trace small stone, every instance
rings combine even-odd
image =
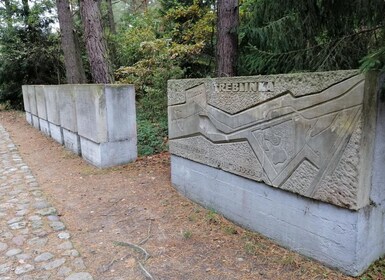
[[[24,210],[20,210],[16,212],[16,216],[23,216],[27,214],[28,212],[28,210],[26,209],[22,209]]]
[[[21,235],[19,235],[17,236],[13,238],[12,237],[12,242],[19,246],[23,245],[23,244],[25,241],[25,236]]]
[[[7,251],[5,255],[8,257],[11,257],[21,253],[22,251],[21,249],[15,248],[13,249],[9,249],[11,250]]]
[[[59,217],[56,215],[51,215],[46,217],[49,219],[47,220],[52,221],[59,221]]]
[[[51,270],[57,268],[65,263],[66,259],[64,258],[60,258],[62,259],[57,259],[46,264],[41,267],[45,270]]]
[[[61,232],[58,234],[58,238],[61,239],[69,239],[70,238],[70,234],[67,232]]]
[[[37,215],[32,215],[34,216],[30,216],[28,219],[31,221],[34,221],[41,220],[41,217]]]
[[[62,250],[68,250],[73,248],[72,242],[71,241],[68,241],[64,242],[56,247],[59,249]]]
[[[240,257],[236,259],[238,260],[236,261],[240,262],[244,261],[244,259]]]
[[[10,232],[5,232],[1,234],[0,237],[2,237],[4,239],[9,239],[13,238],[14,235]]]
[[[37,247],[41,247],[45,245],[47,243],[48,239],[46,238],[35,237],[31,239],[28,242],[29,245]]]
[[[38,221],[33,221],[32,220],[31,225],[33,229],[38,229],[43,227],[43,222],[40,220],[36,220]]]
[[[76,257],[80,256],[80,254],[77,250],[73,249],[71,250],[67,250],[62,253],[63,256],[69,256]]]
[[[40,229],[33,231],[33,234],[39,237],[46,237],[48,234],[48,232],[44,230]]]
[[[32,191],[32,195],[36,197],[41,197],[43,195],[41,191],[39,190],[34,190],[36,191]]]
[[[29,264],[23,264],[25,265],[18,266],[16,267],[15,272],[18,275],[26,273],[31,271],[34,270],[34,266]]]
[[[39,202],[34,203],[33,207],[36,209],[42,209],[51,207],[51,206],[47,201],[43,200],[41,201],[37,201]]]
[[[69,273],[70,275],[72,271],[71,268],[70,268],[66,266],[62,266],[58,271],[57,275],[61,277],[65,277],[69,275]]]
[[[21,222],[14,223],[9,225],[10,228],[14,230],[21,229],[25,228],[27,223],[23,221]]]
[[[47,261],[53,258],[54,256],[54,255],[48,252],[44,252],[46,253],[43,253],[38,256],[33,260],[36,262],[42,262]]]
[[[23,217],[16,217],[12,219],[7,222],[9,225],[15,223],[19,222],[23,220]]]
[[[0,242],[0,252],[6,250],[8,247],[9,246],[5,243]]]
[[[47,216],[54,215],[58,212],[57,211],[55,208],[51,207],[47,208],[45,208],[38,211],[36,211],[36,213],[42,216]]]
[[[53,221],[50,226],[56,231],[60,231],[65,229],[65,225],[62,222],[58,221]]]
[[[9,264],[1,264],[0,267],[0,274],[4,274],[10,271],[11,268]]]
[[[20,254],[16,255],[17,259],[25,261],[26,260],[31,258],[32,257],[28,254]]]
[[[67,280],[93,280],[93,278],[89,273],[85,272],[81,272],[77,273],[74,273],[69,276],[66,278],[64,279]]]
[[[86,266],[85,266],[83,261],[82,258],[76,258],[72,263],[76,270],[85,270],[86,268]]]

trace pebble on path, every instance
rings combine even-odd
[[[0,124],[0,280],[10,279],[27,280],[63,279],[72,280],[92,280],[93,278],[86,270],[83,260],[71,241],[71,232],[65,231],[66,227],[60,219],[54,206],[50,204],[28,166],[24,164],[16,148],[5,129]]]

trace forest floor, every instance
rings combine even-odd
[[[75,247],[81,254],[89,272],[97,279],[103,280],[114,279],[152,279],[146,273],[152,274],[153,279],[221,279],[275,279],[353,279],[279,246],[268,239],[239,227],[211,210],[206,209],[181,196],[170,184],[170,162],[168,153],[139,158],[136,162],[122,166],[102,170],[92,166],[57,143],[27,124],[24,113],[12,111],[4,112],[0,113],[0,124],[6,128],[24,161],[31,169],[38,182],[51,204],[57,209],[71,236]],[[143,249],[149,254],[147,261]]]

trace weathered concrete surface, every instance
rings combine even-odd
[[[49,123],[48,121],[43,119],[39,118],[39,125],[40,131],[44,134],[48,136],[51,136],[50,128]]]
[[[60,126],[50,122],[49,124],[50,134],[53,139],[59,143],[63,145],[64,143],[63,133],[63,129]]]
[[[97,143],[102,143],[110,141],[123,141],[136,135],[136,128],[135,95],[133,86],[120,86],[98,85],[76,85],[74,90],[76,91],[76,105],[78,124],[78,131],[79,135]]]
[[[378,93],[379,77],[377,73],[361,74],[356,71],[338,71],[334,72],[211,79],[179,80],[169,81],[169,129],[172,172],[172,182],[179,191],[195,201],[220,212],[230,219],[246,227],[259,232],[294,250],[352,275],[359,275],[375,260],[385,253],[385,172],[385,96]]]
[[[59,126],[61,125],[60,118],[60,113],[61,109],[60,105],[59,100],[61,97],[59,94],[59,89],[61,86],[56,85],[54,86],[44,86],[45,97],[47,113],[47,119],[49,122]]]
[[[59,100],[60,116],[60,123],[61,127],[66,129],[75,133],[78,131],[77,124],[77,115],[75,101],[75,94],[73,89],[73,85],[60,85],[58,91],[58,95],[60,96]]]
[[[38,116],[32,114],[32,124],[36,129],[40,130],[40,124]]]
[[[339,71],[333,72],[266,76],[169,81],[169,123],[170,153],[215,167],[260,182],[308,197],[351,209],[359,209],[369,204],[371,165],[375,124],[373,120],[376,114],[368,115],[362,108],[375,106],[375,90],[369,89],[372,82],[356,71]]]
[[[33,124],[32,121],[32,114],[28,112],[26,112],[26,118],[27,122],[31,125]]]
[[[47,115],[46,100],[44,86],[35,86],[36,105],[37,107],[37,116],[40,118],[38,119],[48,120]]]
[[[77,154],[82,156],[91,163],[99,167],[107,167],[130,162],[136,159],[137,155],[136,113],[135,108],[135,93],[133,85],[61,85],[45,86],[23,86],[23,96],[27,113],[27,121],[47,135],[52,137],[67,148]]]
[[[37,107],[35,91],[35,87],[31,85],[27,86],[26,87],[26,93],[28,97],[30,113],[33,115],[38,116]]]
[[[24,85],[22,87],[22,91],[24,107],[25,111],[29,113],[31,112],[28,92],[27,92],[28,90],[28,86]]]
[[[137,156],[137,148],[136,141],[135,137],[130,140],[100,143],[96,143],[83,137],[80,137],[81,152],[84,159],[92,164],[101,168],[105,168],[118,165],[125,164],[131,162],[135,160]]]
[[[76,104],[78,131],[80,136],[81,150],[82,155],[86,160],[99,167],[107,167],[127,163],[135,160],[137,156],[136,129],[135,94],[133,86],[93,85],[76,85],[74,89],[76,93]]]
[[[174,186],[185,196],[203,205],[219,212],[229,219],[249,229],[262,233],[282,245],[316,260],[354,276],[359,275],[375,260],[385,253],[384,211],[381,207],[368,206],[358,211],[353,211],[310,199],[276,188],[272,188],[263,183],[256,182],[218,169],[176,156],[171,157],[171,179]]]
[[[81,154],[80,138],[79,135],[77,133],[70,131],[64,128],[62,128],[63,142],[64,146],[69,150],[73,152],[78,155],[82,155]]]

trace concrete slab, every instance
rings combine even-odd
[[[108,140],[113,142],[118,141],[123,141],[129,139],[133,139],[137,137],[136,124],[135,90],[133,85],[106,85],[105,87],[107,119]]]
[[[76,99],[76,104],[78,127],[78,131],[79,135],[96,143],[102,143],[128,140],[134,136],[136,137],[136,125],[135,96],[134,87],[131,85],[75,85]]]
[[[30,111],[32,115],[38,116],[37,107],[36,97],[35,92],[35,86],[31,85],[28,85],[27,88],[27,93],[30,106]]]
[[[50,131],[49,122],[46,120],[39,118],[39,123],[40,131],[47,136],[51,136]]]
[[[176,189],[187,197],[209,208],[216,210],[229,219],[247,228],[261,233],[286,247],[319,261],[329,266],[337,268],[348,274],[355,276],[364,271],[371,263],[382,255],[385,249],[385,234],[383,225],[384,217],[384,209],[378,206],[368,206],[358,211],[353,211],[310,199],[235,175],[225,171],[173,155],[171,155],[171,180]]]
[[[23,85],[22,88],[23,99],[24,109],[25,111],[30,113],[30,106],[28,92],[28,85]]]
[[[49,86],[45,85],[44,88],[46,102],[47,108],[47,120],[51,123],[60,126],[60,112],[61,108],[59,106],[59,85],[55,85]]]
[[[77,124],[77,117],[75,101],[74,85],[60,85],[58,92],[58,96],[60,112],[60,123],[61,127],[65,129],[74,133],[78,131]]]
[[[33,115],[32,116],[32,124],[36,129],[40,130],[40,125],[39,118],[37,116]]]
[[[32,124],[32,114],[28,112],[26,112],[26,120],[31,126]]]
[[[137,147],[135,138],[129,140],[112,142],[100,143],[96,143],[86,138],[82,137],[80,139],[82,155],[83,158],[90,163],[100,168],[105,168],[113,166],[125,164],[131,162],[135,160],[137,156]]]
[[[63,145],[64,143],[63,136],[63,132],[60,126],[53,123],[49,123],[50,133],[51,136],[54,140]]]
[[[39,85],[38,85],[36,86],[35,87],[36,102],[37,108],[37,115],[40,119],[47,120],[47,111],[46,107],[45,90],[44,91],[45,86]]]
[[[77,133],[70,131],[64,128],[62,128],[63,138],[64,146],[69,150],[73,152],[78,155],[82,155],[81,154],[80,138],[79,135]]]
[[[168,106],[169,124],[169,147],[172,154],[215,167],[281,189],[350,209],[359,209],[369,204],[371,168],[376,113],[371,108],[376,106],[373,98],[377,84],[373,74],[363,75],[356,71],[334,71],[332,72],[246,77],[238,77],[173,81],[169,82],[169,103],[174,105]]]

